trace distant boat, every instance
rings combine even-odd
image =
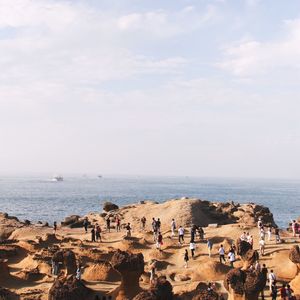
[[[101,175],[96,176],[99,178],[100,178],[104,177]]]
[[[60,182],[64,180],[62,176],[58,175],[57,175],[53,176],[53,178],[51,180],[51,181],[56,182]]]

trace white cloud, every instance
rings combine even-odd
[[[284,72],[286,68],[291,71],[300,71],[300,18],[292,21],[287,21],[285,24],[285,35],[283,38],[271,41],[264,41],[260,42],[256,40],[243,40],[225,48],[225,58],[218,66],[238,76],[251,76],[261,74],[266,74],[278,70],[278,69]]]

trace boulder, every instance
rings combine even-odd
[[[104,202],[103,206],[103,210],[107,212],[114,210],[115,210],[119,209],[118,205],[115,204],[111,202]]]
[[[83,278],[84,280],[93,281],[109,281],[111,282],[120,281],[121,279],[119,272],[112,268],[111,264],[109,262],[102,260],[104,261],[98,261],[97,263],[87,267],[84,271]]]

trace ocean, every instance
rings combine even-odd
[[[47,176],[20,176],[18,177],[0,177],[0,211],[17,217],[22,220],[27,219],[33,221],[47,221],[51,223],[55,220],[60,222],[67,216],[74,214],[83,215],[92,211],[102,211],[102,203],[107,200],[114,202],[120,206],[144,200],[154,200],[160,202],[173,198],[192,197],[214,201],[232,201],[241,203],[252,202],[268,206],[274,215],[275,221],[281,228],[285,228],[290,220],[300,216],[300,180],[286,180],[222,179],[183,177],[175,177],[105,176],[101,178],[94,176],[66,176],[62,182],[51,182]]]

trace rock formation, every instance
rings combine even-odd
[[[53,261],[57,263],[62,263],[64,268],[66,269],[66,275],[71,275],[76,273],[77,267],[76,261],[76,257],[73,251],[69,250],[65,251],[64,250],[60,250],[53,255]]]
[[[83,279],[93,281],[108,281],[112,282],[115,281],[119,281],[121,278],[119,273],[114,269],[112,267],[110,263],[106,261],[98,261],[97,263],[90,266],[89,266],[84,270]]]
[[[201,291],[197,292],[197,296],[196,294],[192,299],[193,300],[219,300],[219,296],[218,293],[217,293],[212,290],[208,291],[210,290],[204,289],[206,290],[199,290]]]
[[[112,211],[110,210],[115,210],[119,209],[118,205],[115,204],[111,202],[104,202],[103,206],[103,210],[107,212]]]
[[[139,283],[139,279],[141,275],[144,271],[144,258],[141,253],[137,254],[133,254],[128,252],[117,250],[114,254],[111,260],[111,263],[114,269],[118,271],[121,275],[121,283],[118,294],[116,300],[131,299],[138,294],[141,290]]]
[[[290,282],[291,287],[294,291],[295,295],[300,295],[300,249],[298,245],[296,245],[292,247],[289,254],[289,258],[292,262],[296,264],[297,268],[297,274],[295,278]]]
[[[74,276],[70,276],[65,278],[59,279],[57,279],[52,286],[49,291],[48,298],[48,300],[79,300],[88,299],[88,298],[92,291],[85,286],[82,282],[82,281],[77,280]]]
[[[258,300],[258,294],[262,291],[266,284],[266,279],[262,273],[257,273],[249,271],[245,271],[240,269],[233,269],[228,272],[224,281],[224,285],[227,290],[229,294],[229,300]]]
[[[9,290],[5,288],[0,287],[0,299],[3,300],[18,300],[20,299],[19,295],[16,294]]]
[[[243,262],[243,270],[246,270],[258,260],[259,256],[258,252],[255,250],[251,249],[251,245],[248,242],[238,239],[236,243],[237,253],[241,258],[241,259]]]

